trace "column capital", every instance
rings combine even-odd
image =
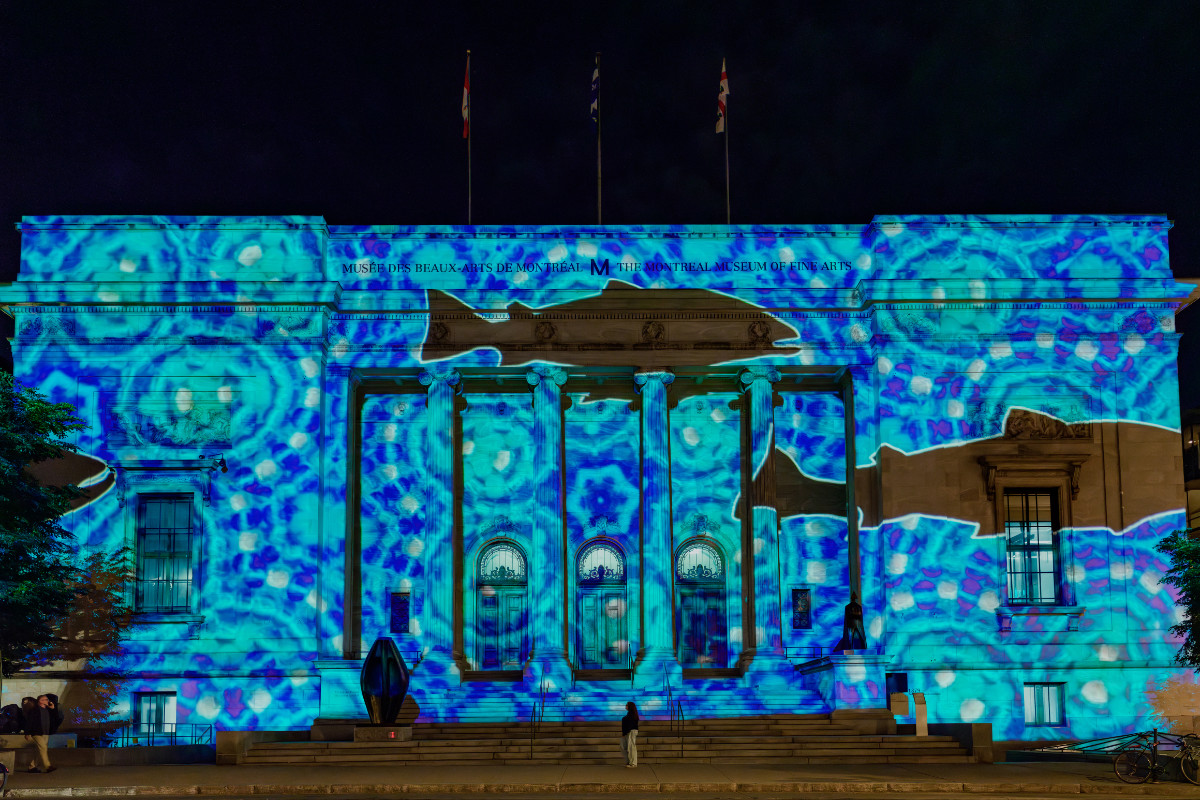
[[[767,366],[753,366],[742,369],[738,375],[738,380],[743,388],[748,388],[755,382],[759,380],[764,380],[773,383],[777,382],[781,380],[781,374],[775,367]]]
[[[568,377],[566,371],[560,367],[552,365],[537,365],[529,368],[525,375],[527,382],[532,388],[542,384],[552,384],[561,388],[566,382]]]
[[[442,367],[434,367],[436,368],[421,371],[418,377],[419,382],[423,385],[432,387],[436,383],[444,383],[449,386],[455,387],[456,392],[461,392],[462,374],[457,370],[452,368]]]
[[[638,372],[634,374],[635,391],[640,394],[644,386],[651,382],[656,381],[661,383],[665,388],[674,382],[676,375],[672,372],[663,370],[659,371]]]

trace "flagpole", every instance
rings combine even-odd
[[[597,108],[596,127],[597,137],[596,141],[597,149],[597,225],[602,224],[602,186],[601,127],[602,122],[600,113],[599,102],[599,87],[597,83]],[[595,68],[598,75],[599,61],[601,53],[597,50],[595,62]]]
[[[725,166],[726,188],[726,201],[727,225],[731,225],[730,196],[730,181],[729,158],[728,106],[726,106],[725,119],[724,141],[725,149]]]
[[[471,50],[467,49],[466,84],[468,88],[465,93],[466,109],[467,135],[467,155],[468,177],[468,225],[472,225],[472,203],[473,199],[472,184],[471,139],[473,132],[471,122],[471,109],[470,111],[471,99],[469,89],[470,57]]]

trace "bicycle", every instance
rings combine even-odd
[[[1122,781],[1128,783],[1142,783],[1163,773],[1168,766],[1160,762],[1158,756],[1160,739],[1177,746],[1179,751],[1180,771],[1187,780],[1194,784],[1200,784],[1200,738],[1193,734],[1177,736],[1154,730],[1137,734],[1129,741],[1125,748],[1114,757],[1113,763],[1115,775]]]

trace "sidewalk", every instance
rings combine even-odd
[[[1118,782],[1109,765],[1088,763],[951,764],[854,766],[806,765],[791,767],[744,765],[646,765],[626,770],[617,758],[611,766],[499,766],[493,767],[272,765],[268,766],[221,766],[211,765],[108,767],[62,767],[50,774],[17,773],[9,777],[5,798],[33,798],[200,795],[214,797],[277,795],[307,796],[404,795],[412,797],[449,794],[522,796],[527,795],[600,795],[618,793],[701,796],[736,793],[746,795],[833,794],[838,795],[902,793],[907,797],[972,794],[1042,796],[1084,793],[1093,797],[1134,795],[1199,797],[1200,787],[1187,783],[1164,782],[1130,785]]]

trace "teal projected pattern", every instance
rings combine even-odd
[[[489,683],[463,683],[450,657],[458,647],[471,670],[520,669],[530,651],[563,646],[539,637],[539,620],[567,620],[566,660],[630,668],[638,651],[723,629],[728,649],[692,666],[734,666],[749,638],[796,661],[827,653],[840,636],[852,537],[844,503],[848,453],[859,473],[881,466],[884,447],[915,469],[941,451],[1001,439],[1023,409],[1065,426],[1119,423],[1141,430],[1178,431],[1173,308],[1187,292],[1169,274],[1166,220],[1149,217],[895,217],[866,226],[541,228],[326,226],[320,218],[32,217],[24,220],[22,274],[0,296],[16,318],[16,373],[55,400],[76,403],[91,426],[78,437],[81,451],[120,469],[117,486],[68,519],[83,548],[111,548],[130,541],[138,493],[192,493],[200,519],[191,613],[144,620],[128,642],[129,691],[176,691],[180,722],[214,723],[220,729],[297,729],[337,712],[331,668],[389,634],[417,667],[412,690],[432,717],[465,714],[476,696],[496,699],[496,715],[521,719],[525,697]],[[917,506],[875,521],[860,497],[856,520],[868,645],[928,696],[934,720],[993,722],[997,738],[1110,735],[1150,724],[1144,693],[1165,672],[1178,643],[1165,630],[1181,613],[1153,545],[1185,520],[1180,508],[1156,508],[1118,529],[1068,525],[1059,532],[1064,613],[1005,612],[1005,537],[982,533],[978,513],[932,513]],[[607,312],[662,303],[666,295],[706,320],[697,354],[645,360],[675,334],[658,319]],[[1066,682],[1066,728],[1028,730],[1020,713],[1024,682]],[[692,541],[710,541],[724,560],[723,591],[676,582],[676,556]],[[792,692],[883,706],[885,686],[849,670],[832,690],[817,678],[790,678]],[[581,580],[578,556],[599,540],[624,559],[623,584]],[[854,387],[854,442],[847,442],[842,398],[829,388],[805,389],[791,375],[833,375],[846,368]],[[673,403],[660,439],[645,439],[640,415],[664,397],[655,370],[693,370],[664,390]],[[390,631],[389,596],[411,592],[409,631]],[[811,591],[811,628],[792,628],[792,588]],[[624,702],[609,690],[578,686],[593,714]],[[565,445],[556,462],[545,446],[562,394]],[[699,688],[689,694],[689,717],[729,713]],[[564,365],[563,383],[524,378],[524,367]],[[744,575],[754,575],[755,620],[740,602]],[[228,474],[198,468],[198,454],[223,454]],[[707,366],[742,381],[696,382],[692,373]],[[615,390],[572,387],[599,370]],[[595,315],[592,329],[568,328],[561,315]],[[587,628],[584,609],[602,609],[611,622]],[[556,524],[565,530],[561,551],[546,543]],[[464,554],[460,576],[449,557],[454,545]],[[651,370],[647,386],[633,386],[638,368]]]

